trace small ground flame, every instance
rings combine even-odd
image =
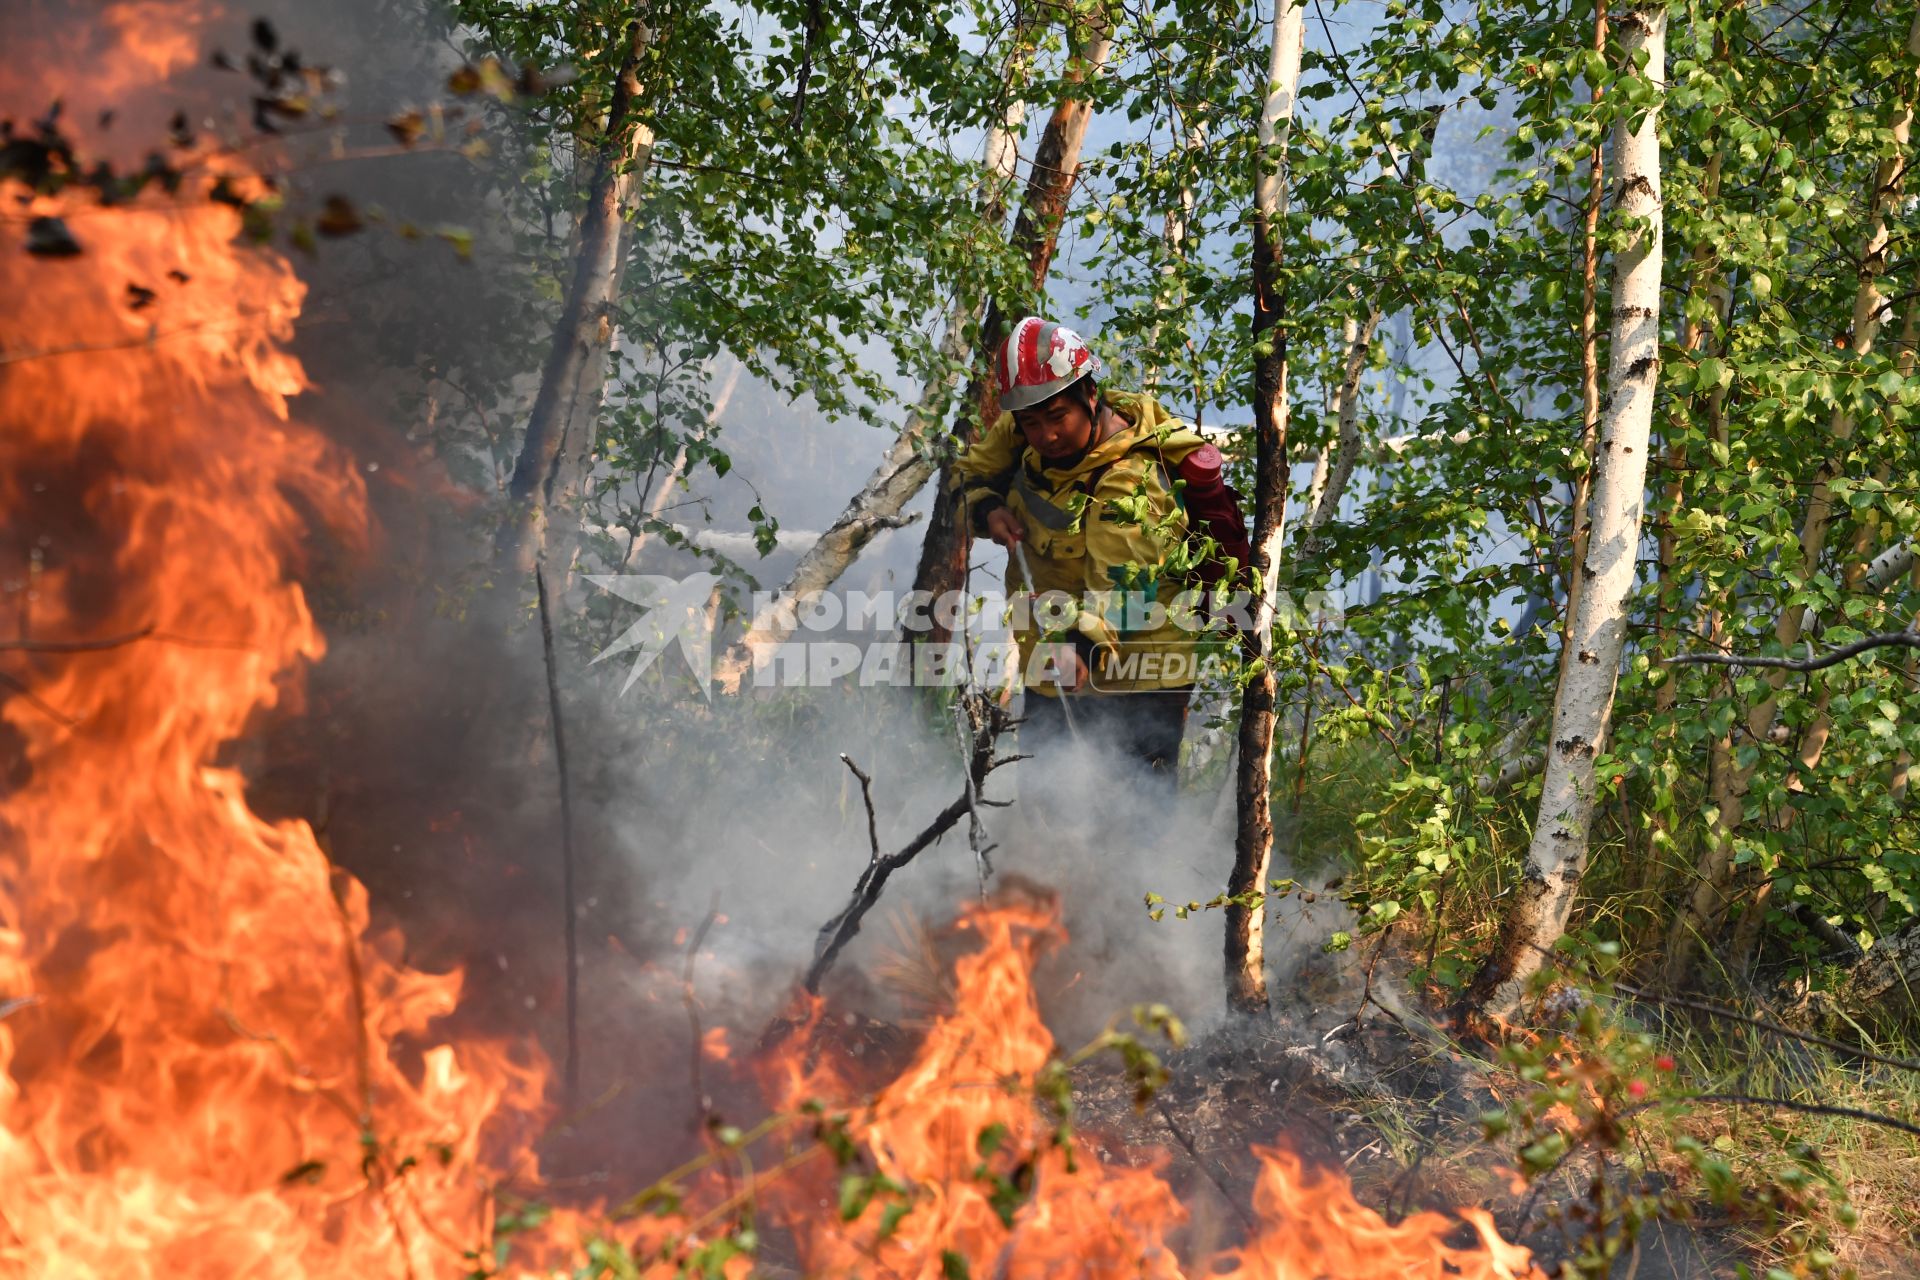
[[[847,1133],[879,1192],[848,1220],[818,1210],[818,1192],[793,1195],[785,1215],[811,1274],[926,1277],[1203,1276],[1261,1280],[1441,1280],[1539,1280],[1527,1250],[1501,1241],[1486,1213],[1467,1209],[1459,1219],[1423,1212],[1394,1225],[1356,1201],[1343,1174],[1309,1171],[1290,1151],[1262,1149],[1249,1240],[1239,1248],[1197,1261],[1178,1257],[1173,1237],[1188,1215],[1164,1177],[1165,1157],[1158,1151],[1136,1151],[1131,1162],[1104,1160],[1066,1129],[1048,1103],[1065,1097],[1052,1038],[1041,1018],[1030,975],[1038,951],[1063,937],[1052,904],[1004,903],[964,909],[959,927],[978,936],[979,949],[957,961],[955,1008],[937,1020],[906,1068],[851,1113]],[[806,1024],[764,1067],[778,1106],[799,1107],[826,1076],[800,1062],[812,1050],[813,1024]]]

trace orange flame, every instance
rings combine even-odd
[[[537,1056],[493,1044],[433,1045],[431,1023],[455,1007],[462,976],[421,973],[399,961],[398,939],[371,937],[364,888],[335,871],[305,822],[265,823],[247,808],[242,775],[219,760],[254,715],[292,695],[291,677],[324,648],[293,571],[315,514],[349,540],[363,531],[365,494],[350,462],[289,416],[289,398],[307,387],[301,365],[284,349],[305,288],[278,256],[236,248],[239,216],[225,206],[186,197],[112,209],[39,198],[26,213],[68,216],[86,247],[82,257],[42,262],[23,252],[19,215],[0,223],[0,569],[0,636],[46,642],[120,641],[87,651],[0,653],[0,736],[12,774],[0,795],[0,1006],[18,1002],[0,1025],[0,1273],[43,1277],[446,1275],[486,1236],[490,1185],[501,1176],[480,1138],[489,1116],[537,1109],[547,1068]],[[151,70],[173,56],[146,46],[132,61]],[[135,308],[130,284],[158,295]]]
[[[482,1041],[435,1043],[434,1023],[456,1006],[462,975],[421,973],[401,961],[399,939],[371,933],[365,889],[337,871],[305,822],[263,822],[246,804],[244,779],[221,755],[324,648],[294,573],[314,514],[348,538],[365,529],[365,493],[349,461],[289,415],[306,375],[286,348],[305,290],[284,260],[235,247],[239,216],[205,200],[151,201],[106,211],[40,198],[26,212],[71,217],[87,249],[79,258],[41,263],[22,252],[20,216],[0,229],[0,586],[0,636],[102,645],[72,652],[0,651],[0,744],[0,1072],[0,1276],[334,1277],[463,1275],[486,1261],[497,1184],[535,1174],[522,1119],[538,1112],[548,1067],[537,1051]],[[906,1066],[854,1115],[847,1136],[894,1188],[844,1219],[797,1177],[767,1196],[812,1273],[942,1277],[963,1260],[975,1276],[1186,1275],[1173,1241],[1186,1216],[1154,1151],[1105,1163],[1040,1105],[1054,1051],[1030,982],[1036,953],[1061,935],[1050,905],[970,907],[960,922],[981,944],[956,964],[957,1008],[935,1023]],[[1264,1151],[1251,1239],[1191,1273],[1262,1280],[1538,1277],[1525,1250],[1501,1242],[1485,1213],[1464,1213],[1480,1244],[1458,1246],[1459,1222],[1427,1213],[1391,1226],[1355,1201],[1343,1177],[1310,1174],[1286,1151]],[[844,1066],[812,1051],[826,1011],[816,1000],[762,1073],[774,1106],[857,1095]],[[692,1227],[721,1223],[734,1191],[703,1187],[705,1208],[622,1226],[651,1276],[672,1274],[674,1247]],[[108,83],[144,83],[186,56],[168,39],[128,40]],[[566,1215],[528,1249],[546,1267],[576,1259],[590,1221]],[[173,12],[141,0],[104,29],[152,31]],[[728,1058],[722,1031],[703,1044],[711,1061]],[[134,307],[129,284],[156,295]]]
[[[1248,1243],[1188,1269],[1177,1256],[1171,1239],[1188,1215],[1162,1174],[1166,1159],[1158,1152],[1137,1153],[1135,1163],[1104,1162],[1079,1138],[1060,1139],[1046,1110],[1036,1104],[1055,1045],[1040,1016],[1030,976],[1036,953],[1061,935],[1052,905],[968,907],[959,924],[980,936],[980,950],[957,961],[955,1009],[937,1021],[909,1065],[858,1112],[848,1131],[878,1173],[907,1190],[903,1217],[897,1200],[875,1197],[850,1224],[819,1210],[817,1196],[795,1196],[787,1217],[813,1273],[942,1277],[956,1254],[973,1276],[1224,1276],[1252,1280],[1426,1280],[1539,1280],[1526,1249],[1503,1242],[1482,1210],[1462,1211],[1480,1242],[1467,1248],[1447,1242],[1462,1234],[1461,1220],[1424,1212],[1392,1225],[1355,1200],[1344,1174],[1310,1174],[1290,1151],[1258,1150],[1262,1170],[1252,1198],[1256,1229]],[[765,1077],[788,1087],[776,1104],[797,1107],[822,1076],[794,1065],[806,1048],[806,1035],[791,1037]]]

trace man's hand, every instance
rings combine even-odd
[[[1024,540],[1024,529],[1018,518],[1008,508],[1000,507],[990,512],[985,518],[985,526],[990,539],[1001,546],[1009,548]]]

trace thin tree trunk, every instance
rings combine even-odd
[[[1577,448],[1585,463],[1575,475],[1570,512],[1571,521],[1566,600],[1561,629],[1561,670],[1569,663],[1576,614],[1579,606],[1582,577],[1575,569],[1585,558],[1589,533],[1587,514],[1594,468],[1594,451],[1601,423],[1600,377],[1597,344],[1597,285],[1599,252],[1598,229],[1605,188],[1604,147],[1597,139],[1590,155],[1589,191],[1584,216],[1582,273],[1583,289],[1580,323],[1582,386],[1582,426]],[[1604,56],[1608,26],[1606,0],[1596,0],[1592,49]],[[1590,84],[1591,99],[1597,103],[1604,95],[1604,85]]]
[[[1833,683],[1827,682],[1816,700],[1816,714],[1802,737],[1798,752],[1799,765],[1794,778],[1789,781],[1789,791],[1804,789],[1799,776],[1817,769],[1833,727],[1829,712],[1833,695]],[[1866,583],[1873,562],[1868,557],[1876,535],[1873,524],[1862,522],[1856,530],[1848,566],[1843,573],[1842,589],[1845,596],[1857,594]],[[1896,346],[1894,367],[1902,379],[1912,378],[1915,368],[1915,342],[1920,339],[1920,301],[1908,305]],[[1884,485],[1891,477],[1891,471],[1883,465],[1876,478]],[[1783,821],[1790,822],[1792,810],[1783,811]]]
[[[661,520],[676,486],[684,476],[689,455],[688,440],[683,438],[672,461],[647,504],[643,520],[649,523]],[[743,375],[743,367],[736,360],[714,400],[706,420],[706,430],[710,432],[718,425]],[[643,527],[633,532],[625,552],[614,571],[623,572],[644,550],[650,540],[647,530]]]
[[[1889,793],[1896,805],[1904,805],[1911,785],[1914,763],[1912,752],[1903,748],[1896,758],[1889,778]],[[1920,652],[1909,649],[1902,665],[1904,682],[1910,687],[1920,682]],[[1910,589],[1920,593],[1920,560],[1910,564]],[[1909,627],[1920,628],[1920,614],[1909,621]]]
[[[1606,402],[1596,454],[1587,555],[1572,568],[1581,585],[1572,633],[1574,660],[1563,667],[1558,686],[1542,795],[1523,878],[1509,909],[1498,948],[1474,980],[1468,1000],[1479,1009],[1500,1013],[1513,1009],[1544,955],[1564,931],[1587,860],[1595,782],[1595,756],[1606,743],[1626,629],[1626,606],[1635,576],[1658,359],[1662,229],[1657,111],[1648,110],[1634,130],[1624,114],[1615,129],[1614,152],[1620,175],[1619,211],[1631,220],[1630,241],[1616,257]],[[1639,7],[1620,16],[1620,73],[1643,75],[1657,88],[1665,82],[1665,7]],[[1636,56],[1645,50],[1645,70],[1634,71]]]
[[[1804,792],[1807,778],[1817,771],[1834,726],[1830,713],[1835,684],[1830,680],[1823,685],[1816,699],[1814,717],[1802,735],[1796,753],[1796,763],[1785,785],[1790,798],[1772,817],[1772,826],[1780,832],[1790,828],[1797,815],[1796,796]],[[1736,898],[1743,901],[1730,950],[1740,973],[1750,972],[1758,956],[1764,922],[1775,890],[1773,879],[1760,874],[1756,867],[1750,868],[1749,883],[1738,890]],[[1841,586],[1844,597],[1856,595],[1865,583],[1872,563],[1870,554],[1876,533],[1875,525],[1863,520],[1856,529]],[[1914,344],[1920,328],[1920,304],[1909,304],[1896,345],[1895,368],[1902,378],[1911,377],[1915,369]],[[1877,471],[1877,479],[1884,485],[1891,476],[1890,468],[1883,464]]]
[[[1148,343],[1148,361],[1144,371],[1143,390],[1149,394],[1158,394],[1161,368],[1161,345],[1164,340],[1167,315],[1171,312],[1186,316],[1187,292],[1183,268],[1186,261],[1188,228],[1196,203],[1191,184],[1183,184],[1177,193],[1175,205],[1166,212],[1163,225],[1163,241],[1170,261],[1161,268],[1162,279],[1156,291],[1156,312]],[[1186,148],[1190,154],[1199,152],[1205,141],[1205,132],[1198,123],[1188,129]]]
[[[1288,477],[1286,450],[1288,425],[1287,338],[1282,272],[1288,172],[1286,148],[1296,104],[1301,67],[1304,9],[1292,0],[1276,0],[1267,83],[1258,133],[1260,147],[1253,229],[1254,424],[1256,439],[1253,558],[1262,593],[1244,648],[1254,671],[1244,694],[1238,740],[1236,857],[1229,880],[1224,955],[1228,1008],[1244,1014],[1262,1011],[1268,1006],[1264,949],[1265,894],[1272,850],[1271,759],[1276,723],[1277,683],[1271,662],[1285,524]]]
[[[1744,819],[1745,802],[1758,761],[1732,775],[1724,803],[1716,809],[1713,834],[1697,868],[1694,889],[1670,929],[1664,967],[1665,980],[1677,986],[1691,975],[1697,944],[1717,934],[1730,900],[1733,844]],[[1891,129],[1895,150],[1878,164],[1869,195],[1870,225],[1862,247],[1854,308],[1851,350],[1857,357],[1871,353],[1884,321],[1888,302],[1879,285],[1889,234],[1886,218],[1896,204],[1907,164],[1917,86],[1909,70]],[[1851,412],[1838,407],[1830,417],[1829,434],[1834,446],[1816,478],[1798,540],[1801,571],[1811,576],[1820,563],[1835,513],[1831,485],[1843,465],[1844,448],[1856,425]],[[1772,693],[1749,710],[1746,729],[1751,740],[1764,741],[1771,732],[1787,672],[1775,669],[1767,674]],[[1784,650],[1799,641],[1809,616],[1805,603],[1788,604],[1776,621],[1775,637]],[[1909,58],[1920,59],[1920,13],[1915,13],[1905,46]]]
[[[623,255],[624,221],[651,156],[653,131],[636,118],[639,100],[638,66],[652,35],[638,16],[628,26],[625,53],[618,73],[580,227],[577,260],[508,489],[509,508],[496,539],[496,559],[525,573],[549,550],[549,529],[557,513],[578,500],[592,446],[594,421],[602,403],[613,330],[610,312]]]
[[[1670,521],[1683,501],[1687,454],[1682,431],[1693,416],[1697,398],[1692,393],[1673,407],[1669,420],[1670,436],[1664,458],[1669,474],[1663,490],[1663,519],[1657,534],[1658,590],[1662,609],[1671,587],[1671,576],[1677,556],[1677,545]],[[1718,268],[1712,239],[1704,238],[1692,250],[1690,275],[1706,293],[1709,317],[1714,325],[1724,326],[1730,312],[1731,296],[1723,273]],[[1684,328],[1680,350],[1691,356],[1703,350],[1710,330],[1708,318],[1688,318]],[[1711,205],[1718,197],[1725,152],[1717,149],[1708,163],[1703,183],[1704,202]],[[1670,713],[1676,704],[1679,681],[1669,678],[1656,689],[1656,710],[1663,714]],[[1724,399],[1724,388],[1716,388],[1709,393],[1711,420],[1719,432],[1721,415],[1716,407]]]
[[[1350,315],[1343,323],[1342,337],[1344,355],[1341,380],[1335,391],[1333,408],[1338,426],[1337,442],[1319,456],[1309,491],[1303,523],[1309,536],[1329,521],[1340,506],[1363,446],[1359,423],[1359,393],[1380,312],[1371,310],[1364,323]],[[1310,544],[1302,550],[1311,555]]]
[[[956,297],[949,311],[939,352],[941,368],[927,380],[903,427],[867,481],[821,538],[800,558],[776,598],[751,619],[744,635],[716,664],[716,678],[724,690],[736,691],[755,655],[784,643],[796,629],[798,612],[838,580],[879,532],[905,524],[900,514],[935,473],[930,439],[940,422],[935,416],[948,404],[965,371],[973,325],[982,310],[979,300]],[[982,223],[998,227],[1005,217],[1007,192],[1017,160],[1017,134],[1025,114],[1025,102],[1011,102],[1001,124],[987,131],[979,211]]]
[[[1010,242],[1014,249],[1025,254],[1028,264],[1027,296],[1018,301],[1023,307],[1038,299],[1043,290],[1075,180],[1091,112],[1091,101],[1074,93],[1075,88],[1091,83],[1102,71],[1112,48],[1111,28],[1102,17],[1066,69],[1067,96],[1054,109],[1040,139]],[[934,504],[916,571],[914,588],[936,598],[963,589],[971,546],[971,531],[964,520],[950,457],[942,462]],[[1008,316],[996,301],[989,305],[981,327],[977,370],[964,395],[954,433],[960,450],[998,417],[996,388],[990,373],[992,355],[1003,342],[1011,325]],[[937,626],[909,637],[916,642],[945,643],[949,638],[944,627]]]
[[[1191,221],[1195,207],[1195,196],[1191,183],[1183,182],[1177,194],[1175,204],[1165,214],[1162,237],[1170,260],[1161,269],[1163,277],[1156,298],[1156,314],[1149,342],[1149,351],[1143,389],[1150,394],[1158,394],[1162,344],[1168,313],[1180,316],[1184,333],[1187,329],[1188,290],[1184,271]],[[1186,159],[1189,164],[1203,151],[1207,137],[1204,122],[1196,120],[1188,123],[1185,136]],[[1216,58],[1210,53],[1201,73],[1202,79],[1211,71]],[[1200,386],[1194,387],[1197,418],[1201,401]]]

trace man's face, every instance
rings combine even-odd
[[[1028,444],[1047,460],[1070,459],[1085,450],[1090,443],[1093,427],[1093,419],[1081,397],[1079,387],[1069,387],[1038,405],[1028,409],[1015,411],[1013,420]]]

